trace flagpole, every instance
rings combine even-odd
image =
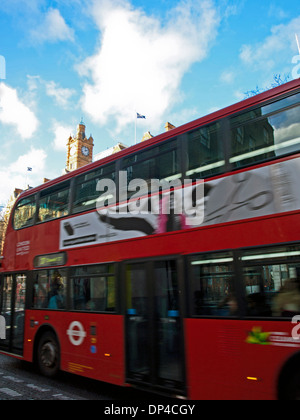
[[[296,41],[298,49],[299,54],[300,56],[300,47],[298,37],[296,33],[295,35]]]
[[[32,171],[32,167],[27,167],[25,181],[25,190],[27,190],[28,182],[28,172],[31,172]]]
[[[147,118],[143,115],[136,112],[135,125],[135,145],[137,141],[136,130],[137,132],[137,119],[145,119]]]
[[[26,170],[25,185],[24,190],[26,191],[27,190],[27,186],[28,174],[28,169]]]
[[[137,136],[137,114],[135,111],[135,144],[136,146]]]

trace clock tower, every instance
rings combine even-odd
[[[92,162],[93,154],[93,137],[91,136],[87,139],[85,132],[85,126],[82,120],[81,121],[77,128],[77,133],[75,137],[70,136],[67,143],[67,157],[66,170],[69,172],[79,168],[87,164]]]

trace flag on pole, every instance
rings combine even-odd
[[[137,119],[146,119],[146,117],[145,116],[140,114],[135,111],[136,112],[135,125],[135,145],[136,143],[136,139],[137,123]]]

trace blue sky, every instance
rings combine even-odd
[[[66,143],[70,134],[74,134],[82,116],[86,126],[87,135],[92,134],[95,141],[94,154],[101,152],[120,141],[129,146],[134,144],[135,112],[145,115],[146,119],[137,121],[137,134],[138,140],[147,130],[156,135],[164,131],[164,124],[168,121],[177,126],[244,99],[246,92],[256,88],[264,88],[271,85],[275,74],[292,78],[292,58],[299,54],[295,34],[300,38],[300,9],[298,0],[240,0],[143,0],[1,0],[0,7],[0,79],[0,206],[4,205],[15,187],[22,188],[28,183],[33,186],[41,184],[43,177],[52,178],[61,175],[66,163]],[[32,167],[32,172],[27,172],[27,167]]]

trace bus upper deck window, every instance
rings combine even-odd
[[[25,227],[30,226],[34,223],[34,221],[36,210],[36,202],[35,195],[31,197],[25,198],[21,200],[20,200],[15,209],[13,219],[13,225],[15,229],[20,229]]]
[[[39,221],[42,222],[53,219],[65,216],[68,214],[69,200],[69,191],[70,183],[68,180],[67,182],[60,184],[54,186],[46,190],[41,192],[39,203]]]

